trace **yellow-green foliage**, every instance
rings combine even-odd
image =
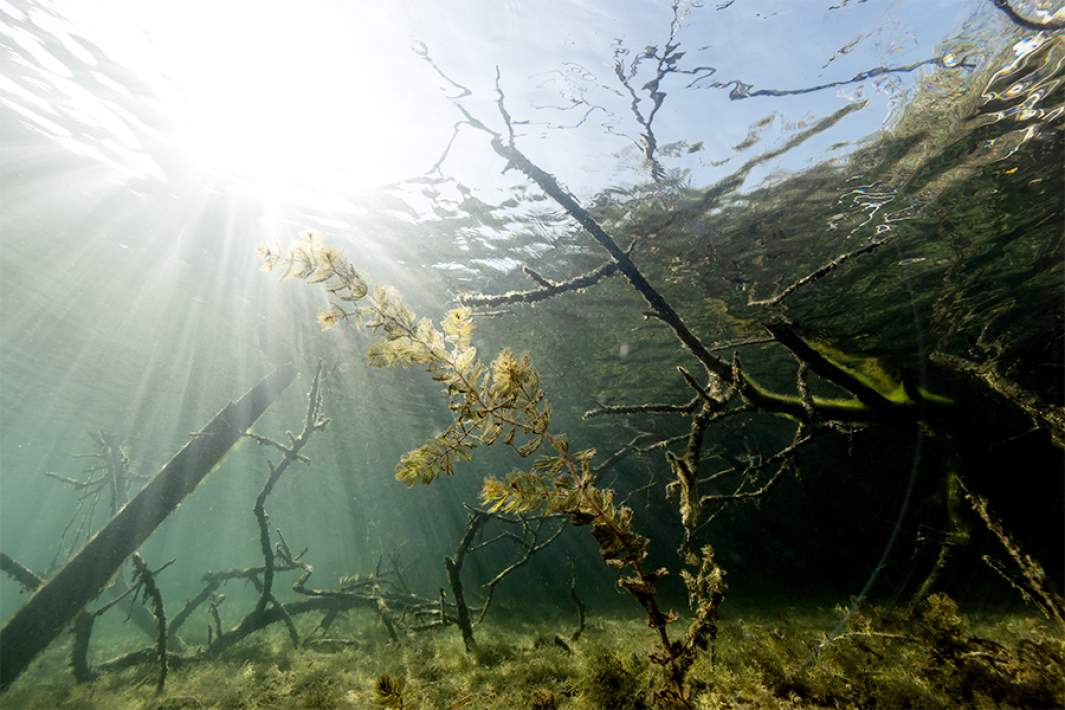
[[[341,253],[325,244],[320,234],[304,234],[284,256],[268,246],[259,250],[265,269],[284,268],[283,276],[322,284],[336,299],[318,318],[327,329],[347,319],[379,336],[369,347],[365,356],[372,367],[423,365],[434,380],[443,383],[452,419],[446,430],[401,457],[395,476],[408,485],[428,484],[441,475],[453,475],[456,461],[470,460],[475,449],[501,440],[524,459],[546,446],[547,450],[527,471],[514,471],[504,478],[490,477],[484,479],[481,498],[490,511],[516,513],[538,510],[566,514],[574,525],[589,525],[606,564],[632,573],[619,579],[620,586],[633,595],[646,611],[649,625],[656,630],[661,650],[651,658],[665,670],[668,684],[659,697],[687,706],[689,693],[685,678],[694,660],[715,636],[716,608],[724,592],[724,583],[714,586],[712,597],[695,601],[696,617],[685,640],[670,642],[666,628],[671,616],[658,607],[654,583],[668,571],[647,572],[641,565],[647,554],[648,540],[634,531],[631,508],[615,504],[614,491],[596,488],[591,463],[595,449],[571,452],[568,437],[550,432],[551,411],[530,358],[504,349],[486,366],[471,341],[475,330],[469,307],[450,309],[438,327],[430,319],[418,319],[394,289],[379,287],[371,289]],[[707,551],[698,579],[705,580],[708,566],[717,569]],[[702,590],[701,581],[689,589]]]
[[[647,707],[648,689],[646,675],[646,663],[641,663],[640,658],[631,654],[603,649],[588,658],[586,670],[581,689],[583,697],[594,707],[630,710]]]
[[[428,319],[417,318],[394,289],[378,286],[371,289],[340,251],[327,245],[320,234],[307,232],[284,254],[272,246],[259,247],[264,270],[282,269],[283,278],[296,278],[323,285],[335,300],[318,317],[325,329],[348,319],[379,336],[368,348],[365,356],[370,366],[385,367],[421,365],[444,386],[453,421],[444,431],[402,457],[396,469],[396,478],[409,485],[428,484],[441,475],[454,475],[456,462],[470,460],[474,449],[501,441],[526,458],[548,443],[552,453],[543,456],[527,471],[516,471],[503,478],[489,477],[483,482],[482,499],[490,510],[516,513],[538,509],[568,514],[576,525],[591,524],[605,561],[618,567],[640,562],[646,554],[647,541],[632,530],[632,510],[615,505],[613,492],[595,488],[590,465],[594,448],[571,453],[567,437],[549,432],[551,416],[538,373],[527,356],[504,349],[486,366],[472,343],[475,328],[470,308],[460,307],[448,311],[438,326]]]
[[[400,676],[394,676],[386,673],[379,676],[373,686],[374,698],[374,703],[379,706],[401,710],[404,706],[403,696],[406,685],[405,679]]]

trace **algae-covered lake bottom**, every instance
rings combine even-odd
[[[440,630],[392,642],[369,612],[354,612],[336,622],[326,637],[295,648],[280,624],[258,634],[210,660],[177,654],[185,662],[174,662],[163,695],[154,694],[157,670],[151,663],[75,685],[68,669],[70,640],[54,646],[3,698],[2,708],[110,709],[289,708],[646,708],[661,671],[647,659],[656,641],[643,620],[635,617],[589,615],[585,631],[573,641],[574,619],[562,616],[524,623],[520,613],[507,614],[515,623],[486,622],[478,628],[478,652],[467,655],[455,630]],[[714,650],[700,658],[691,670],[692,704],[696,708],[873,707],[1058,707],[1065,704],[1065,643],[1039,618],[1019,612],[959,615],[951,599],[937,594],[914,614],[876,612],[849,615],[846,631],[827,640],[846,610],[725,608]],[[101,660],[144,643],[119,627],[98,639],[96,654]],[[375,689],[385,674],[401,689],[397,695],[385,698]],[[306,618],[298,625],[305,636],[316,622]]]

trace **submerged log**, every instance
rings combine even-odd
[[[294,379],[296,370],[288,364],[263,379],[236,402],[231,402],[182,448],[140,492],[127,504],[52,578],[44,583],[0,630],[0,692],[6,690],[41,651],[48,646],[91,600],[96,597],[123,563],[182,501],[214,468],[265,410]]]

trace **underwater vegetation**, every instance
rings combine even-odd
[[[63,678],[63,653],[49,654],[5,695],[4,708],[48,707],[66,710],[151,709],[390,708],[654,708],[653,689],[660,683],[658,667],[648,658],[653,646],[644,623],[627,617],[593,616],[581,640],[566,649],[542,637],[543,622],[504,626],[491,622],[479,628],[480,648],[477,654],[466,654],[459,634],[421,634],[395,645],[381,626],[367,624],[374,612],[366,610],[338,620],[331,632],[350,641],[332,646],[293,647],[287,633],[276,626],[249,637],[215,659],[173,668],[164,695],[155,697],[151,689],[158,676],[149,663],[105,674],[92,683],[73,685]],[[874,623],[879,610],[854,617],[849,631],[830,641],[821,634],[846,611],[816,613],[786,609],[739,614],[720,622],[716,652],[699,658],[688,675],[699,708],[766,707],[1058,707],[1065,689],[1061,639],[1047,624],[1031,619],[962,619],[950,598],[936,594],[912,616],[889,615]]]
[[[495,71],[495,123],[477,115],[465,93],[449,99],[462,118],[454,127],[478,136],[567,226],[581,259],[522,263],[523,289],[503,278],[414,308],[415,296],[378,281],[343,238],[308,229],[287,245],[262,244],[257,253],[262,270],[326,297],[316,322],[347,350],[303,339],[296,358],[306,370],[303,413],[276,437],[251,427],[296,378],[296,366],[284,364],[206,422],[153,478],[139,474],[118,437],[96,430],[82,475],[47,474],[78,500],[49,570],[36,570],[0,552],[0,569],[30,596],[0,628],[0,708],[400,708],[1065,707],[1065,601],[1062,597],[1060,465],[1065,444],[1065,389],[1032,363],[1062,355],[1061,303],[1047,306],[1062,284],[1060,199],[1033,223],[1009,224],[988,205],[1019,188],[1011,172],[966,161],[1023,112],[986,117],[1008,99],[1007,72],[1058,72],[1065,62],[1057,26],[1026,19],[1006,3],[993,3],[1017,28],[1041,33],[1021,57],[1006,49],[974,78],[978,64],[941,56],[909,66],[870,68],[865,78],[935,66],[960,86],[960,100],[930,115],[939,86],[921,86],[894,133],[860,147],[845,165],[818,166],[737,199],[736,192],[766,154],[704,190],[667,166],[670,155],[696,146],[661,144],[654,135],[663,79],[677,72],[736,101],[817,91],[840,83],[767,90],[683,64],[676,38],[686,11],[675,1],[669,41],[633,55],[619,44],[612,67],[623,96],[631,96],[646,181],[583,201],[523,149],[522,125],[509,111],[501,70]],[[351,417],[399,418],[399,414],[327,385],[364,366],[372,370],[415,370],[435,393],[443,419],[394,461],[392,475],[410,498],[474,477],[479,493],[454,506],[461,528],[445,556],[416,560],[441,587],[410,583],[402,549],[383,546],[375,566],[324,582],[316,539],[270,518],[289,482],[314,469],[318,447]],[[840,516],[864,514],[842,479],[856,478],[879,507],[881,488],[905,491],[903,508],[887,527],[882,556],[859,593],[830,612],[778,579],[780,602],[750,608],[730,597],[771,554],[773,539],[801,532],[834,572],[851,567],[815,515],[836,505]],[[164,583],[175,560],[146,560],[142,544],[242,442],[262,455],[255,496],[231,514],[254,521],[254,551],[246,566],[202,571],[185,598],[169,598]],[[923,228],[870,223],[882,205],[825,221],[850,169],[869,164],[862,200],[895,198],[881,181],[909,192]],[[596,360],[589,342],[620,340],[623,329],[654,345],[654,356],[631,366]],[[537,564],[564,582],[545,588],[543,606],[497,591]],[[565,534],[584,535],[603,570],[555,554]],[[1060,130],[1014,149],[1045,164],[1062,153]],[[765,559],[734,554],[751,520],[764,520]],[[858,100],[796,133],[788,143],[809,140],[863,106]],[[989,583],[1010,594],[1017,607],[969,604]],[[596,572],[609,579],[620,603],[587,592]],[[914,356],[901,323],[930,323]],[[1055,326],[1022,329],[1025,314],[1042,309]],[[1065,82],[1036,97],[1060,112]],[[1001,275],[1013,291],[992,303],[988,283]],[[904,278],[889,277],[900,263],[936,266]],[[647,463],[648,483],[631,480],[631,461]],[[558,376],[558,352],[582,361]],[[650,83],[637,88],[640,65],[656,67]],[[453,82],[421,46],[415,51],[454,87]],[[1053,512],[1050,520],[1025,520],[1028,509]],[[432,171],[442,180],[451,142]],[[899,466],[913,448],[922,465]],[[639,109],[639,92],[647,92],[654,110]],[[826,233],[851,228],[852,241]],[[814,218],[791,206],[807,201]],[[1062,187],[1060,169],[1045,180]]]

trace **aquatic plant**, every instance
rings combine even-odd
[[[374,698],[374,703],[379,706],[401,710],[404,706],[405,679],[401,676],[396,676],[385,673],[378,677],[373,686]]]
[[[617,651],[600,650],[588,660],[587,673],[582,690],[584,696],[594,707],[628,709],[646,707],[647,689],[639,661],[631,656],[627,659]]]
[[[697,613],[686,638],[671,641],[666,628],[673,616],[662,611],[655,596],[655,583],[669,571],[645,569],[648,541],[632,528],[633,509],[616,504],[614,491],[597,487],[590,462],[596,453],[594,449],[571,451],[568,436],[550,431],[550,407],[529,357],[504,349],[486,366],[472,344],[474,325],[470,308],[463,306],[447,311],[439,328],[427,318],[417,319],[394,289],[379,286],[370,291],[362,277],[340,252],[326,245],[321,234],[307,231],[283,255],[270,248],[259,249],[265,270],[281,269],[282,277],[322,284],[334,300],[318,316],[325,329],[349,320],[378,336],[366,349],[367,365],[378,367],[423,365],[433,379],[443,383],[452,423],[441,433],[401,457],[394,476],[408,485],[429,484],[441,475],[454,475],[456,461],[468,461],[476,448],[501,441],[525,459],[546,446],[548,450],[527,470],[515,470],[503,478],[489,476],[483,480],[481,498],[489,513],[564,513],[575,526],[590,526],[605,564],[627,573],[618,583],[642,605],[661,645],[653,659],[665,669],[669,685],[660,692],[670,701],[688,705],[689,693],[684,681],[697,652],[713,640],[717,606],[725,591],[723,573],[715,566],[710,548],[704,548],[701,560],[691,555],[687,561],[700,567],[697,575],[684,576]],[[474,648],[468,619],[458,619],[468,650]],[[448,558],[448,573],[458,597],[462,586],[456,585],[455,560]],[[468,525],[465,537],[471,539],[476,528]],[[459,615],[464,614],[465,604],[459,599]]]
[[[155,580],[155,573],[148,568],[139,554],[134,554],[131,558],[135,571],[135,584],[141,588],[140,598],[146,605],[150,600],[152,608],[152,612],[157,622],[156,655],[159,666],[159,675],[156,685],[156,694],[162,694],[168,671],[167,642],[167,623],[163,599]]]

